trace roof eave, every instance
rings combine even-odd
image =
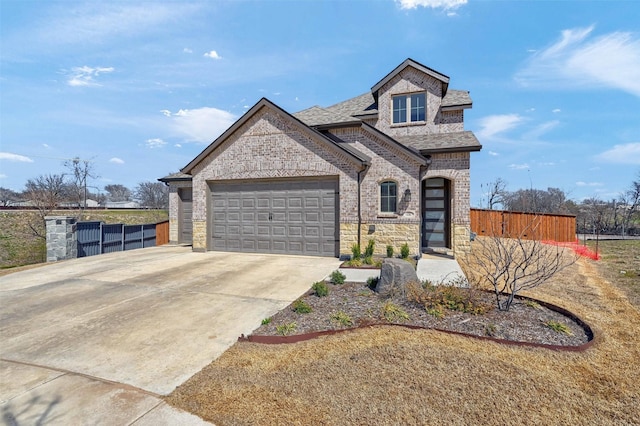
[[[371,91],[374,93],[374,97],[377,98],[376,94],[380,88],[408,66],[411,66],[421,71],[442,82],[444,86],[443,90],[445,94],[447,92],[449,81],[449,77],[422,64],[410,58],[408,58],[395,68],[382,79],[372,87]]]
[[[355,163],[364,168],[366,161],[358,157],[351,152],[340,147],[334,142],[320,133],[314,128],[307,125],[299,119],[284,110],[266,98],[263,97],[251,108],[244,114],[221,135],[217,138],[185,167],[179,171],[183,173],[190,174],[194,167],[202,161],[255,114],[261,109],[265,107],[269,107],[274,109],[284,115],[289,117],[302,128],[325,141],[330,146],[334,149],[346,155]]]
[[[454,105],[442,106],[441,109],[443,111],[450,111],[466,109],[470,109],[472,108],[472,104],[462,104],[458,105]]]
[[[463,152],[476,152],[482,150],[482,145],[476,145],[472,146],[460,147],[443,148],[423,149],[418,151],[423,155],[427,155],[439,153]]]

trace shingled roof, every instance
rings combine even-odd
[[[397,136],[394,139],[406,146],[416,149],[423,155],[427,154],[443,152],[462,151],[479,151],[482,147],[475,135],[470,131],[462,131],[460,132],[427,134],[423,135]]]

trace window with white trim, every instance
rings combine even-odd
[[[385,181],[380,184],[380,212],[385,213],[396,213],[397,197],[397,186],[396,182],[392,181]]]
[[[426,119],[426,93],[415,93],[413,94],[393,96],[392,101],[393,105],[392,118],[394,124],[397,124],[413,122],[424,122]]]

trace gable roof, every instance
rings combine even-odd
[[[353,162],[363,168],[370,163],[370,158],[364,154],[353,148],[345,149],[345,147],[337,143],[316,130],[306,125],[300,120],[287,112],[266,98],[262,98],[230,127],[181,170],[181,173],[190,174],[194,167],[202,161],[236,131],[263,108],[271,109],[284,116],[291,119],[291,123],[299,129],[303,133],[324,144],[331,150],[344,154]]]
[[[378,96],[377,92],[380,88],[389,81],[406,68],[410,66],[442,82],[443,84],[443,93],[446,94],[447,92],[449,81],[449,77],[422,64],[409,58],[408,58],[372,87],[371,91],[376,101]]]

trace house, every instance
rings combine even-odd
[[[464,130],[464,110],[473,106],[468,91],[449,89],[449,77],[408,58],[363,94],[328,107],[315,106],[292,115],[264,97],[178,173],[159,179],[170,186],[170,240],[175,243],[193,244],[193,251],[211,250],[333,256],[347,256],[358,241],[363,249],[371,238],[376,241],[376,252],[384,253],[388,244],[398,253],[403,244],[408,243],[412,256],[432,249],[461,254],[470,248],[470,153],[482,149],[473,132]]]

